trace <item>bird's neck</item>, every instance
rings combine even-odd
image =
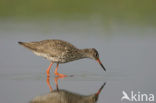
[[[83,102],[84,101],[88,103],[95,103],[97,101],[98,97],[98,95],[97,97],[94,93],[93,95],[86,96],[83,98]]]
[[[81,49],[80,51],[83,57],[86,58],[91,58],[89,54],[90,54],[89,50],[90,52],[90,48],[85,48],[87,49]]]

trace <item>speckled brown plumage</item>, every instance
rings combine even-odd
[[[29,49],[31,49],[36,55],[45,57],[47,59],[55,63],[64,63],[78,59],[83,58],[84,58],[84,56],[81,51],[71,44],[65,41],[59,40],[42,40],[44,41],[34,42],[18,42]]]
[[[47,94],[40,96],[38,96],[32,99],[30,103],[96,103],[98,99],[98,97],[99,95],[106,83],[104,83],[98,91],[99,92],[89,95],[83,95],[75,93],[65,90],[60,89],[58,90],[54,90],[51,92]]]
[[[47,59],[53,63],[64,63],[80,59],[85,58],[89,58],[97,60],[100,64],[104,70],[105,70],[104,66],[102,64],[99,59],[99,55],[96,49],[92,48],[86,49],[79,49],[74,46],[71,44],[65,41],[61,40],[56,40],[53,39],[49,40],[45,40],[34,42],[17,42],[20,44],[29,49],[33,51],[36,55],[41,56]]]

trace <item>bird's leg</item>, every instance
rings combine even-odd
[[[53,90],[51,85],[50,84],[50,78],[51,77],[47,76],[47,82],[46,80],[48,87],[49,85],[50,92],[52,92],[52,90]]]
[[[61,74],[57,72],[59,64],[57,64],[56,68],[54,73],[56,73],[54,74],[60,77],[67,77],[67,75]]]
[[[50,76],[50,71],[52,65],[53,65],[52,61],[48,68],[46,72],[47,72],[47,76]]]

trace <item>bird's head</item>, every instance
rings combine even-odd
[[[88,96],[89,97],[88,101],[89,99],[89,103],[96,103],[98,99],[99,95],[106,84],[106,81],[95,94]]]
[[[97,50],[95,48],[92,48],[88,49],[84,49],[82,50],[86,53],[84,53],[86,57],[90,58],[95,60],[100,64],[104,71],[106,71],[106,70],[99,58],[99,54]]]

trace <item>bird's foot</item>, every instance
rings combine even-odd
[[[66,77],[68,76],[63,74],[57,73],[55,73],[56,76],[61,77]]]

